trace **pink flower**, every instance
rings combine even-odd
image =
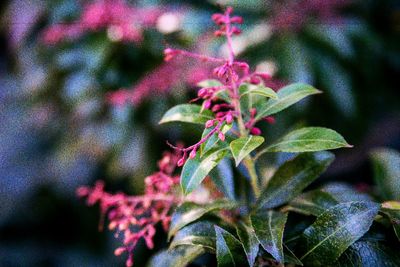
[[[158,8],[138,8],[131,5],[122,0],[98,0],[87,4],[83,8],[81,16],[75,21],[70,24],[56,25],[51,26],[44,31],[42,39],[45,44],[53,45],[58,43],[67,39],[72,40],[78,38],[83,34],[87,32],[94,32],[107,28],[109,37],[115,41],[122,41],[139,43],[143,39],[142,35],[143,29],[150,27],[154,27],[158,18],[164,11]]]
[[[302,27],[311,17],[320,21],[328,21],[336,20],[340,17],[339,13],[340,9],[350,4],[354,0],[303,0],[299,1],[289,0],[283,1],[274,1],[271,8],[272,14],[271,23],[276,30],[289,30],[296,31],[302,28]]]
[[[109,102],[116,105],[125,104],[129,104],[138,105],[150,97],[160,96],[166,94],[173,88],[181,84],[185,84],[192,86],[210,76],[213,65],[206,62],[195,61],[190,58],[174,54],[174,60],[162,63],[158,68],[147,74],[133,86],[129,89],[121,89],[118,91],[111,93],[107,96]]]
[[[173,188],[179,183],[179,177],[173,175],[178,157],[176,153],[165,152],[163,157],[158,163],[160,169],[161,170],[145,178],[145,194],[140,196],[129,196],[122,193],[111,194],[104,191],[104,182],[98,181],[93,188],[84,186],[77,189],[77,195],[80,197],[85,197],[88,205],[91,206],[99,203],[102,215],[101,226],[104,222],[105,215],[109,219],[108,228],[116,231],[116,236],[123,235],[123,245],[115,250],[114,254],[118,256],[124,253],[128,253],[128,258],[126,262],[126,266],[133,266],[133,251],[139,240],[143,239],[150,250],[154,247],[153,239],[156,232],[155,225],[160,223],[167,232],[171,219],[171,209],[180,202],[180,198],[174,194]]]

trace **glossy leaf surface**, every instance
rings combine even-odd
[[[259,242],[255,234],[253,227],[242,222],[243,223],[239,223],[236,229],[238,235],[244,250],[245,251],[247,260],[249,264],[249,266],[253,266],[259,251]]]
[[[218,226],[215,226],[216,240],[216,253],[218,265],[220,267],[237,266],[241,266],[245,263],[245,259],[243,255],[242,248],[240,241],[235,238],[232,234]]]
[[[371,153],[371,157],[373,162],[375,175],[374,176],[375,181],[378,186],[381,196],[385,200],[400,200],[400,153],[394,150],[381,148],[375,150]]]
[[[171,122],[184,122],[204,125],[208,120],[213,119],[213,115],[211,111],[207,110],[201,110],[201,106],[192,104],[182,104],[174,107],[170,109],[166,112],[162,118],[159,123],[161,124]]]
[[[322,173],[323,173],[334,159],[334,155],[330,152],[322,151],[324,152],[308,153],[301,154],[291,160],[286,162],[281,166],[278,169],[262,192],[257,202],[257,208],[262,209],[271,208],[279,206],[293,199],[298,195]]]
[[[260,210],[251,215],[251,224],[258,239],[262,247],[269,253],[274,257],[274,259],[281,263],[285,262],[284,261],[283,244],[283,235],[284,229],[287,219],[287,214],[271,210],[266,211]]]
[[[312,225],[305,230],[300,241],[302,251],[304,252],[300,260],[304,263],[311,266],[325,266],[337,260],[344,251],[368,231],[379,209],[379,205],[372,202],[349,202],[339,204],[321,214]]]
[[[184,194],[187,195],[199,186],[204,179],[213,168],[226,156],[228,152],[228,148],[223,148],[215,151],[211,151],[205,155],[200,159],[199,152],[194,159],[188,159],[183,168],[181,176],[181,186]]]
[[[320,190],[314,190],[309,192],[308,192],[301,195],[292,200],[289,204],[289,209],[307,215],[311,215],[318,216],[326,210],[339,203],[330,193]]]
[[[333,130],[325,128],[319,127],[306,127],[296,130],[292,131],[276,142],[266,148],[263,152],[291,152],[295,153],[304,152],[311,152],[325,150],[335,149],[343,147],[353,147],[348,144],[342,136]]]
[[[268,101],[259,107],[258,112],[256,119],[258,120],[264,117],[272,115],[281,111],[310,95],[320,93],[320,91],[309,85],[301,83],[296,83],[284,87],[278,91],[277,95],[279,96],[277,100],[272,99]]]
[[[183,245],[196,245],[201,246],[210,251],[215,251],[215,236],[214,225],[211,221],[202,220],[204,221],[195,222],[179,230],[174,237],[169,247],[172,248]]]
[[[225,200],[217,200],[208,204],[203,204],[203,205],[190,202],[186,202],[176,208],[172,216],[171,220],[170,229],[168,234],[170,239],[177,231],[200,218],[204,215],[208,213],[216,210],[225,209],[231,209],[236,206],[234,202]]]
[[[255,149],[261,145],[264,141],[264,138],[260,136],[256,136],[250,135],[247,137],[245,137],[237,139],[231,142],[230,145],[231,152],[235,160],[236,164],[237,167],[243,159],[247,156]]]

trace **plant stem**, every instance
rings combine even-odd
[[[260,190],[259,185],[258,178],[255,167],[254,162],[250,156],[248,156],[243,160],[244,164],[247,169],[250,176],[250,180],[252,188],[254,192],[256,198],[258,198],[260,194]]]
[[[237,115],[238,125],[241,137],[248,137],[248,132],[245,126],[241,110],[239,98],[240,98],[237,85],[233,78],[232,71],[234,70],[230,69],[231,73],[230,72],[232,91],[232,103]],[[246,168],[250,177],[250,181],[254,194],[257,199],[260,194],[260,191],[258,178],[253,159],[248,155],[243,161],[244,165]],[[228,62],[231,67],[232,68],[235,59],[235,55],[233,49],[231,34],[232,35],[231,29],[230,14],[226,12],[226,35],[229,54]]]
[[[248,132],[246,129],[241,111],[239,99],[238,89],[236,84],[233,80],[232,82],[232,86],[233,92],[232,103],[237,114],[238,128],[239,126],[240,136],[242,137],[246,137],[248,136]],[[258,198],[260,194],[259,181],[255,166],[253,159],[249,156],[247,156],[243,161],[244,165],[246,168],[250,177],[250,181],[255,197]]]

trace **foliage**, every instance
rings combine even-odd
[[[30,213],[20,212],[12,192],[22,199],[33,188],[44,185],[52,191],[38,196],[54,199],[79,207],[63,193],[100,176],[111,189],[120,188],[125,192],[138,194],[144,188],[144,196],[104,193],[102,183],[79,189],[79,195],[88,197],[88,204],[99,203],[109,226],[126,242],[115,253],[129,252],[128,264],[134,252],[137,265],[147,260],[140,248],[145,245],[158,249],[165,246],[159,222],[170,236],[170,248],[161,251],[149,264],[154,265],[162,261],[171,266],[216,264],[261,266],[274,265],[280,260],[290,265],[324,264],[338,266],[399,265],[396,251],[399,236],[398,179],[398,152],[381,148],[371,153],[377,187],[361,184],[355,188],[341,183],[322,184],[323,179],[316,180],[333,161],[333,154],[320,150],[349,146],[341,136],[328,128],[308,126],[319,125],[336,129],[355,145],[355,149],[337,153],[338,160],[325,177],[343,180],[361,178],[369,183],[368,176],[353,174],[363,157],[357,151],[367,152],[372,144],[367,140],[367,148],[360,144],[374,122],[398,105],[397,82],[391,79],[399,60],[393,31],[383,23],[391,17],[381,9],[392,0],[380,6],[368,1],[352,6],[356,1],[326,0],[298,1],[229,1],[247,18],[244,33],[231,38],[236,56],[246,59],[259,74],[244,80],[245,65],[237,65],[239,106],[247,136],[240,132],[238,113],[232,112],[232,124],[227,112],[235,105],[229,87],[213,92],[208,88],[226,86],[226,78],[212,75],[213,68],[226,62],[180,50],[167,50],[167,61],[161,62],[161,46],[166,43],[173,47],[188,47],[202,54],[227,55],[227,44],[217,49],[218,42],[202,32],[211,26],[203,21],[215,6],[194,1],[175,1],[178,5],[157,5],[158,1],[57,1],[42,4],[33,24],[20,40],[15,25],[26,25],[26,17],[18,11],[1,28],[11,35],[10,47],[2,51],[10,71],[0,79],[6,82],[0,101],[5,108],[0,111],[6,126],[9,121],[19,132],[1,135],[19,137],[20,142],[2,138],[2,147],[9,147],[18,158],[22,149],[33,146],[33,152],[25,157],[34,160],[29,169],[18,161],[15,176],[5,163],[2,214],[16,213],[24,223],[10,229],[23,234],[32,223],[25,219]],[[317,218],[328,218],[338,224],[350,227],[341,216],[340,204],[355,211],[369,206],[364,229],[376,209],[371,202],[383,203],[369,230],[354,242],[363,231],[353,233],[338,249],[329,247],[336,235],[308,254],[302,244],[314,245],[316,231],[326,234],[336,227],[321,228]],[[89,221],[97,219],[83,207],[80,215],[65,213],[60,202],[49,201],[52,221],[43,216],[46,227],[35,227],[51,240],[61,243],[62,237],[49,231],[49,224],[57,230],[63,225],[67,236],[79,244],[102,244],[96,240],[108,236],[74,230],[80,220],[90,229]],[[177,143],[173,161],[184,166],[184,178],[177,170],[165,169],[165,156],[159,163],[159,171],[143,180],[155,167],[162,140],[183,140],[190,143],[201,135],[200,143],[188,149]],[[180,28],[171,33],[159,30],[159,21],[169,17],[179,18]],[[204,88],[197,103],[179,105],[163,118],[162,113],[177,102],[184,102],[195,93],[187,89]],[[397,124],[392,122],[383,131],[378,127],[382,144],[394,145],[390,132]],[[255,218],[271,219],[277,225],[262,224],[262,229],[255,229]],[[20,182],[21,172],[28,174],[35,187]],[[349,177],[337,172],[344,160],[348,165]],[[36,251],[36,243],[20,241],[28,251]],[[50,253],[52,262],[65,257],[63,253]],[[2,236],[13,236],[6,224],[0,231]],[[336,206],[340,214],[323,214]],[[103,256],[95,255],[97,262],[109,263]],[[384,13],[377,25],[372,17]],[[11,1],[30,4],[25,9],[35,5],[30,1]],[[327,252],[332,252],[323,259],[317,258]],[[349,160],[343,159],[348,155],[355,155]],[[26,113],[30,119],[20,118]],[[1,216],[6,223],[9,216]]]
[[[243,18],[232,15],[233,9],[228,7],[224,13],[213,14],[212,19],[219,27],[214,35],[226,37],[229,57],[225,59],[201,55],[182,50],[169,48],[165,49],[165,60],[170,61],[183,56],[197,58],[216,65],[213,72],[218,79],[201,82],[197,96],[191,103],[172,107],[161,119],[160,124],[179,122],[204,125],[204,133],[198,142],[188,147],[169,145],[175,152],[177,166],[184,166],[180,175],[180,190],[173,189],[173,183],[163,187],[166,191],[148,192],[142,197],[156,199],[159,193],[172,194],[172,204],[177,206],[167,221],[163,221],[164,228],[170,219],[168,235],[171,240],[170,249],[156,256],[157,260],[180,266],[204,253],[216,254],[217,266],[258,266],[289,263],[294,265],[325,266],[333,263],[342,264],[352,264],[352,259],[340,257],[346,253],[352,253],[368,234],[373,224],[381,224],[387,227],[391,224],[398,235],[398,204],[395,191],[390,188],[398,188],[398,155],[394,152],[376,152],[372,154],[376,164],[378,185],[386,190],[385,200],[393,201],[380,204],[374,201],[357,198],[357,192],[351,189],[347,198],[340,198],[331,190],[322,188],[303,193],[305,189],[327,169],[334,159],[334,155],[326,150],[351,147],[340,134],[330,129],[319,127],[305,127],[292,131],[271,144],[265,146],[261,131],[257,126],[271,116],[288,108],[304,98],[320,92],[311,86],[301,83],[286,86],[276,93],[264,84],[272,77],[265,73],[251,71],[247,63],[236,60],[232,44],[232,36],[240,34],[241,30],[235,25],[243,23]],[[203,182],[222,161],[227,159],[234,161],[243,174],[234,178],[248,184],[248,190],[239,192],[235,197],[221,193],[228,191],[220,185],[232,184],[228,181],[208,185]],[[139,238],[143,237],[151,249],[153,234],[137,232],[133,243],[129,242],[131,234],[130,227],[147,227],[143,211],[137,212],[129,207],[122,218],[126,224],[117,231],[124,231],[125,241],[120,250],[129,252],[127,267],[133,264],[133,250]],[[257,162],[265,153],[289,152],[298,154],[277,168],[274,174],[267,181],[259,172]],[[151,221],[161,217],[155,210],[160,204],[148,202],[146,206],[149,210]],[[385,255],[387,264],[395,266],[398,262],[398,257]],[[367,260],[362,257],[373,257],[371,253],[364,256],[361,251],[356,257],[362,262]],[[231,177],[222,175],[217,178],[223,180]],[[99,196],[100,201],[104,201],[104,196]],[[369,249],[380,249],[371,245]],[[175,171],[171,168],[168,175]],[[208,195],[202,195],[205,189]],[[91,193],[89,199],[96,196]],[[106,207],[102,212],[108,212]],[[188,255],[188,259],[181,256]]]

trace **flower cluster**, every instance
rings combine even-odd
[[[115,41],[120,41],[133,42],[137,43],[142,41],[142,34],[143,28],[154,26],[158,18],[163,11],[157,8],[139,8],[129,5],[123,0],[101,0],[86,4],[80,17],[74,22],[67,24],[56,24],[46,29],[42,35],[42,39],[45,44],[53,45],[65,40],[73,40],[79,37],[86,32],[94,32],[106,28],[109,38]]]
[[[149,249],[154,248],[153,238],[156,232],[155,225],[160,223],[167,232],[171,218],[171,209],[182,200],[173,188],[179,183],[179,176],[173,175],[179,156],[175,153],[165,152],[162,159],[158,163],[159,171],[145,178],[145,194],[140,196],[129,196],[123,193],[111,194],[104,191],[104,182],[98,181],[93,188],[87,187],[81,187],[77,189],[78,196],[86,198],[89,206],[99,203],[102,216],[100,226],[104,225],[104,217],[107,215],[109,221],[108,228],[116,231],[116,237],[123,233],[123,245],[115,250],[114,254],[118,256],[125,252],[129,253],[125,266],[129,267],[133,265],[133,251],[139,240],[143,239]]]
[[[181,151],[182,155],[177,164],[182,167],[188,158],[195,158],[199,147],[216,133],[221,141],[225,141],[225,135],[222,130],[223,125],[231,125],[235,120],[243,120],[239,100],[239,87],[241,83],[261,84],[271,79],[270,75],[266,73],[255,72],[251,72],[248,64],[237,60],[236,62],[232,44],[232,36],[240,34],[241,30],[235,25],[243,23],[243,19],[238,16],[231,16],[233,9],[229,6],[224,13],[217,13],[212,16],[213,20],[220,28],[213,33],[216,37],[226,36],[229,51],[229,55],[228,59],[218,58],[197,54],[182,50],[169,48],[165,49],[165,60],[169,61],[180,55],[189,58],[194,58],[199,59],[203,62],[217,63],[221,65],[213,69],[213,75],[220,79],[221,85],[207,87],[201,88],[198,92],[198,97],[190,102],[201,100],[203,109],[208,109],[212,111],[215,118],[207,121],[204,127],[212,129],[203,138],[194,145],[184,148],[176,147],[168,143],[174,149]],[[243,129],[238,129],[255,135],[261,134],[261,130],[255,126],[255,117],[257,110],[253,109],[249,111],[250,115],[249,120],[243,123]],[[221,98],[222,91],[228,93],[231,101],[228,103]],[[273,118],[269,117],[264,119],[269,122],[273,122]]]

